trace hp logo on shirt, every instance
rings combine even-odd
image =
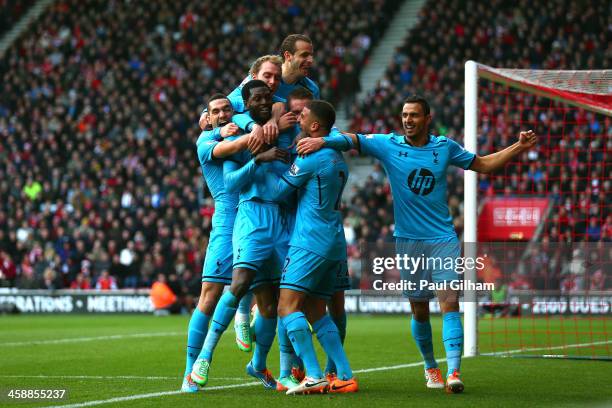
[[[429,194],[433,191],[435,184],[435,178],[433,174],[430,170],[423,168],[419,169],[416,169],[411,172],[408,177],[408,185],[411,191],[415,194],[424,196]]]

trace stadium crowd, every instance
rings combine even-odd
[[[177,291],[199,295],[200,275],[214,208],[202,180],[194,146],[199,131],[197,123],[204,99],[216,91],[230,92],[245,76],[250,63],[258,56],[274,52],[287,32],[308,32],[314,42],[316,71],[311,76],[320,84],[325,98],[340,97],[348,88],[340,78],[345,71],[357,72],[400,1],[362,0],[307,2],[280,1],[253,2],[229,1],[218,4],[188,1],[66,1],[57,2],[11,47],[0,63],[1,90],[0,102],[0,285],[24,288],[49,288],[99,289],[149,287],[162,273]]]
[[[548,2],[535,9],[526,1],[514,2],[499,0],[488,3],[446,0],[428,2],[421,10],[418,24],[409,33],[374,90],[364,101],[352,107],[351,131],[366,133],[387,133],[401,128],[399,110],[406,95],[417,92],[429,99],[433,112],[432,132],[463,142],[463,117],[464,61],[471,59],[496,67],[570,70],[603,68],[612,66],[608,4],[600,1],[587,1],[579,9],[577,3],[561,0]],[[479,104],[479,154],[488,154],[510,144],[521,128],[530,126],[540,135],[539,148],[496,175],[479,175],[479,195],[546,195],[554,200],[552,215],[546,222],[543,241],[562,242],[609,242],[612,238],[612,183],[606,155],[612,146],[610,118],[547,100],[510,91],[503,87],[489,83],[479,91],[484,101]],[[388,241],[389,235],[391,195],[385,174],[376,169],[347,208],[347,236],[363,242]],[[449,207],[458,234],[463,231],[463,179],[461,170],[448,173]],[[536,277],[525,282],[528,287],[558,289],[562,278],[558,276],[544,282]],[[516,279],[516,270],[504,273],[505,279],[520,282],[526,279]],[[608,253],[604,258],[609,266],[611,260]]]
[[[24,15],[27,10],[34,2],[33,0],[0,0],[0,35],[5,34],[12,26],[16,22]]]
[[[310,76],[320,84],[323,98],[336,101],[355,92],[356,76],[399,1],[299,2],[269,2],[261,4],[232,1],[213,7],[188,1],[123,3],[60,1],[14,45],[0,63],[3,89],[0,99],[0,269],[2,285],[30,288],[129,288],[150,286],[161,272],[178,291],[198,295],[200,272],[214,209],[199,172],[192,143],[197,136],[197,118],[204,97],[218,90],[230,91],[244,76],[253,56],[273,52],[287,32],[308,32],[315,43],[315,69]],[[420,92],[430,100],[434,110],[434,131],[462,142],[463,104],[463,61],[469,58],[494,66],[558,69],[586,69],[610,65],[611,57],[604,2],[591,1],[583,11],[568,1],[549,2],[536,11],[525,2],[494,1],[494,8],[475,2],[467,14],[465,1],[429,1],[421,11],[419,24],[409,33],[374,92],[363,103],[352,106],[352,130],[381,133],[399,129],[398,109],[407,93]],[[609,241],[612,236],[612,215],[610,211],[610,177],[605,172],[605,151],[610,149],[609,124],[603,116],[573,110],[555,109],[536,131],[545,136],[538,153],[527,158],[515,177],[481,176],[479,184],[482,194],[550,192],[558,203],[547,225],[546,240],[568,240]],[[367,181],[355,189],[344,209],[352,287],[359,287],[361,266],[359,246],[366,242],[392,242],[393,227],[391,193],[384,173],[377,163]],[[495,93],[488,106],[494,106],[481,124],[479,144],[481,155],[506,145],[519,126],[539,120],[536,108],[549,108],[550,101],[513,101],[516,106],[534,106],[519,123],[501,123],[496,115],[508,96],[494,86]],[[463,230],[461,170],[449,174],[449,207],[458,233]],[[566,154],[552,148],[560,143],[569,148]]]

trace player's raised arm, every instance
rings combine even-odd
[[[532,130],[520,132],[518,141],[512,145],[502,150],[492,154],[484,156],[476,156],[473,161],[469,169],[480,173],[491,173],[501,168],[516,156],[530,149],[536,145],[537,141],[537,136]]]

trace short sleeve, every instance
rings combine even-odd
[[[215,146],[220,142],[213,139],[204,139],[198,144],[197,148],[197,152],[200,163],[204,164],[213,160],[212,153]]]
[[[390,135],[386,134],[357,134],[359,145],[360,153],[372,156],[381,160],[385,157],[385,150],[388,145]]]
[[[311,177],[315,173],[317,165],[315,156],[312,155],[304,157],[298,157],[291,166],[281,177],[285,182],[295,188],[298,188],[305,184]]]
[[[471,165],[473,161],[476,156],[474,153],[468,152],[465,148],[454,141],[447,138],[448,142],[449,162],[450,164],[464,169],[468,169]]]

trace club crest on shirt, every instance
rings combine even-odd
[[[300,169],[299,168],[295,163],[293,163],[289,171],[291,175],[292,175],[296,176],[299,172]]]
[[[432,153],[433,153],[433,162],[434,164],[438,164],[439,163],[438,159],[439,153],[434,150]]]

